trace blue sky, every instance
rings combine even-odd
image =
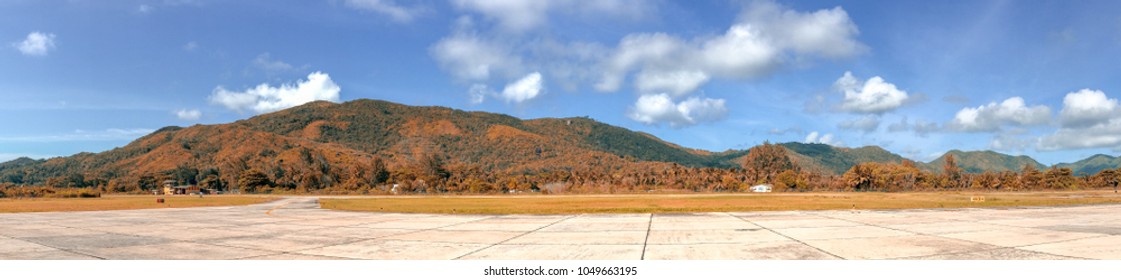
[[[22,156],[40,158],[102,151],[123,145],[162,126],[226,123],[316,100],[346,101],[363,98],[502,113],[524,118],[587,116],[607,123],[649,133],[684,146],[715,151],[746,148],[764,142],[816,142],[848,147],[877,145],[910,158],[926,162],[951,149],[986,150],[1029,155],[1046,164],[1075,161],[1097,153],[1121,154],[1121,4],[1115,1],[579,1],[396,1],[392,0],[242,1],[173,0],[151,1],[14,1],[0,3],[0,161]]]

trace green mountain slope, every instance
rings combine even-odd
[[[969,173],[999,172],[1008,171],[1019,172],[1026,165],[1031,165],[1041,170],[1047,167],[1028,156],[1015,156],[989,151],[969,151],[951,150],[942,156],[930,162],[919,165],[920,169],[941,174],[945,161],[946,155],[954,155],[957,164],[964,172]]]
[[[792,159],[804,170],[835,175],[843,174],[857,164],[865,162],[896,163],[902,162],[905,158],[875,146],[869,146],[858,148],[847,148],[835,147],[823,144],[810,144],[794,142],[780,144],[788,150]]]
[[[1057,164],[1058,167],[1065,168],[1071,168],[1075,175],[1086,174],[1095,174],[1106,169],[1114,169],[1121,168],[1121,157],[1116,157],[1098,154],[1073,163],[1065,163]]]

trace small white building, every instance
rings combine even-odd
[[[769,184],[762,184],[760,185],[753,186],[749,189],[753,192],[772,192],[772,186]]]

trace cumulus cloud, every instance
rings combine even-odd
[[[650,6],[645,1],[635,0],[605,0],[591,1],[569,0],[534,1],[508,0],[454,0],[453,3],[457,8],[478,13],[489,19],[496,21],[503,31],[518,33],[528,31],[545,25],[548,21],[551,13],[562,13],[572,16],[600,16],[634,18],[641,17],[650,10]]]
[[[676,71],[668,72],[644,71],[637,76],[636,81],[637,89],[641,92],[665,92],[679,97],[695,91],[701,85],[709,80],[709,76],[703,72],[699,71]]]
[[[874,131],[879,127],[880,122],[880,118],[875,115],[867,115],[858,119],[843,121],[837,125],[839,128],[844,129],[855,130],[867,133]]]
[[[1110,119],[1117,117],[1121,110],[1119,111],[1118,100],[1108,98],[1105,93],[1099,90],[1082,89],[1081,91],[1068,93],[1063,100],[1063,107],[1060,113],[1060,121],[1063,127],[1086,127],[1101,123]]]
[[[1050,109],[1045,105],[1027,106],[1021,97],[1011,97],[998,104],[994,102],[974,108],[964,108],[957,112],[953,120],[946,124],[948,128],[960,131],[973,132],[990,132],[997,131],[1007,125],[1016,125],[1021,126],[1045,124],[1050,120]]]
[[[479,104],[485,101],[488,96],[497,97],[506,100],[507,102],[520,103],[534,99],[544,93],[544,81],[542,75],[538,72],[533,72],[517,80],[507,84],[501,92],[497,92],[484,83],[476,83],[471,86],[468,91],[469,97],[468,101],[472,104]]]
[[[353,8],[371,11],[388,16],[395,21],[405,23],[410,22],[422,13],[423,13],[424,9],[415,6],[413,7],[408,7],[400,5],[391,0],[346,0],[346,5]]]
[[[843,76],[834,82],[834,89],[844,94],[844,98],[841,105],[841,109],[849,112],[862,113],[880,114],[894,110],[902,106],[907,102],[909,97],[907,92],[899,89],[894,84],[886,82],[883,78],[876,76],[871,78],[866,81],[862,81],[853,76],[851,72],[846,71]]]
[[[1084,127],[1072,128],[1061,128],[1053,134],[1044,136],[1040,141],[1036,148],[1046,151],[1087,148],[1111,148],[1116,149],[1121,148],[1121,118],[1115,118],[1107,121]]]
[[[220,86],[215,89],[209,99],[211,103],[223,106],[231,110],[242,112],[249,110],[259,113],[268,113],[304,104],[312,101],[321,100],[337,102],[339,98],[340,87],[332,81],[328,74],[320,72],[313,72],[307,76],[307,80],[302,80],[294,84],[285,84],[274,87],[264,83],[244,91],[230,91]]]
[[[594,42],[558,42],[549,36],[527,36],[525,32],[548,25],[550,16],[577,11],[576,16],[590,15],[613,19],[622,13],[630,13],[638,8],[652,6],[645,2],[628,0],[588,1],[563,0],[551,1],[505,1],[453,0],[453,5],[460,10],[470,12],[455,22],[453,33],[429,47],[431,55],[448,74],[477,90],[467,90],[473,101],[481,101],[491,94],[474,85],[487,85],[492,89],[497,81],[511,83],[533,70],[550,79],[550,85],[576,91],[585,84],[599,92],[616,92],[630,84],[639,95],[646,98],[645,103],[664,94],[674,106],[685,103],[707,83],[722,79],[745,80],[764,77],[791,63],[804,64],[820,58],[834,59],[852,57],[868,49],[856,39],[860,31],[841,7],[808,12],[798,11],[767,1],[758,1],[745,6],[739,18],[718,34],[685,37],[664,33],[631,33],[620,39],[616,45],[604,46]],[[674,120],[672,127],[691,122],[682,121],[681,114],[664,114],[659,116],[677,116],[655,118],[650,114],[636,114],[638,105],[628,114],[648,124],[659,123],[651,120]],[[475,24],[475,14],[495,24]],[[499,31],[487,30],[492,26]]]
[[[779,56],[781,47],[764,35],[764,31],[755,26],[742,24],[737,24],[729,28],[724,35],[704,42],[703,46],[696,55],[704,67],[717,74],[728,77],[739,78],[749,78],[761,76],[770,72],[776,67],[780,60]]]
[[[618,91],[623,83],[627,73],[637,66],[645,64],[653,67],[670,64],[675,60],[684,61],[679,53],[685,43],[678,38],[662,33],[652,34],[632,34],[621,39],[612,56],[604,62],[602,78],[594,85],[596,89],[603,92],[611,92]]]
[[[173,112],[180,120],[190,121],[194,121],[200,119],[202,113],[196,109],[187,110],[189,109],[181,109]]]
[[[597,90],[607,92],[617,91],[628,73],[637,69],[640,73],[634,84],[641,90],[651,88],[666,88],[666,79],[651,79],[651,73],[670,74],[682,78],[673,90],[695,89],[712,78],[747,79],[769,75],[792,58],[804,60],[811,57],[843,58],[853,56],[863,52],[867,48],[855,39],[859,32],[844,10],[838,7],[809,13],[796,11],[768,1],[759,1],[746,7],[739,20],[718,37],[699,37],[688,40],[662,33],[642,33],[629,35],[622,39],[610,59],[603,66],[603,75],[596,85]]]
[[[799,53],[814,54],[822,56],[835,58],[848,57],[865,51],[867,47],[853,39],[859,34],[859,29],[851,20],[844,9],[837,7],[815,11],[811,13],[799,12],[792,10],[770,1],[757,1],[750,4],[740,16],[742,24],[758,28],[765,35],[772,39],[777,46],[790,48]]]
[[[631,110],[629,117],[634,120],[647,124],[654,124],[665,123],[675,128],[689,126],[700,123],[714,121],[722,118],[726,115],[725,100],[718,99],[691,97],[681,102],[675,103],[669,94],[651,94],[640,96]]]
[[[1060,114],[1060,121],[1061,127],[1055,133],[1041,137],[1037,145],[1037,149],[1048,151],[1087,148],[1111,148],[1115,150],[1121,150],[1121,115],[1118,111],[1117,100],[1108,97],[1103,91],[1084,89],[1077,92],[1068,93],[1064,98],[1064,106]]]
[[[803,142],[809,144],[824,144],[832,146],[841,146],[844,144],[834,138],[833,134],[828,133],[820,134],[816,131],[814,131],[809,133],[806,137]]]
[[[439,63],[441,67],[458,79],[472,81],[484,81],[490,79],[493,72],[502,72],[507,73],[519,71],[522,62],[520,57],[512,52],[509,47],[503,44],[485,39],[473,33],[461,32],[453,36],[442,39],[430,48],[430,52]]]
[[[533,99],[540,95],[543,91],[543,81],[540,73],[536,72],[527,75],[521,79],[506,86],[502,92],[502,97],[509,101],[519,103]]]
[[[24,40],[19,42],[13,43],[13,46],[19,50],[22,54],[30,56],[45,56],[52,50],[56,48],[55,40],[56,35],[52,33],[44,33],[36,31],[28,34]]]

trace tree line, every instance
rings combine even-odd
[[[254,193],[378,194],[533,193],[634,193],[657,192],[748,192],[753,185],[771,184],[777,192],[807,192],[812,191],[859,192],[966,191],[1045,191],[1116,188],[1121,180],[1121,169],[1107,169],[1093,175],[1075,176],[1069,168],[1053,167],[1041,170],[1027,164],[1019,171],[990,172],[975,174],[963,172],[952,155],[947,155],[940,173],[921,171],[913,161],[906,160],[896,163],[869,162],[857,164],[841,175],[829,175],[801,170],[789,157],[785,148],[776,144],[765,143],[749,150],[739,168],[694,168],[671,163],[640,162],[624,165],[603,166],[592,164],[547,168],[541,167],[497,172],[476,164],[450,161],[448,156],[437,153],[420,154],[407,163],[392,167],[381,157],[368,156],[341,162],[331,160],[322,153],[309,149],[300,149],[297,159],[286,162],[282,160],[266,164],[250,160],[251,155],[229,158],[211,166],[182,164],[168,171],[139,174],[121,174],[113,171],[94,174],[69,174],[48,178],[44,184],[31,187],[11,181],[0,183],[0,197],[25,196],[47,196],[54,193],[70,195],[65,189],[86,189],[93,193],[149,193],[160,190],[164,181],[171,180],[177,184],[196,185],[206,189],[228,192]]]

